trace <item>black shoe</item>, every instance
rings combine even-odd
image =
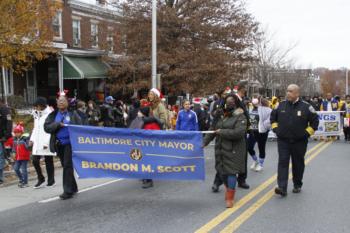
[[[45,186],[48,187],[53,187],[57,184],[54,182],[50,183],[49,183]]]
[[[65,200],[69,199],[73,197],[73,194],[64,193],[59,196],[59,197],[61,200]]]
[[[218,185],[214,183],[212,186],[212,192],[214,193],[218,193],[219,191],[219,185]]]
[[[292,191],[294,193],[300,193],[301,191],[301,187],[294,187]]]
[[[151,180],[147,180],[143,181],[143,183],[142,188],[145,189],[153,187],[153,181]]]
[[[45,185],[44,182],[45,184],[45,179],[41,180],[38,180],[37,184],[34,186],[34,189],[38,189],[44,186]]]
[[[239,187],[243,189],[248,189],[251,187],[245,182],[241,182],[243,183],[239,183],[238,186]]]
[[[287,196],[287,192],[278,187],[276,188],[275,189],[275,194],[280,195],[282,197],[286,197]]]
[[[4,182],[1,180],[0,181],[0,185],[3,185]]]

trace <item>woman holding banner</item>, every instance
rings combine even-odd
[[[225,98],[224,117],[219,120],[214,128],[215,132],[214,134],[207,134],[204,140],[204,146],[206,146],[216,137],[215,150],[215,166],[218,173],[224,182],[226,190],[225,197],[227,208],[232,208],[234,201],[235,191],[237,180],[237,174],[241,173],[245,171],[245,164],[246,142],[245,138],[248,121],[244,114],[243,109],[239,108],[239,98],[235,95],[230,95]]]
[[[143,121],[143,129],[153,130],[162,129],[166,129],[168,116],[167,111],[165,107],[161,101],[161,94],[159,90],[155,88],[153,88],[149,91],[148,96],[148,103],[144,103],[142,108],[139,113],[141,114]],[[146,189],[149,188],[153,187],[153,180],[151,179],[143,179],[142,182],[142,188]]]
[[[72,151],[70,139],[67,125],[71,124],[76,125],[81,125],[82,122],[79,116],[76,112],[72,112],[68,110],[68,103],[67,92],[60,92],[57,101],[57,110],[49,114],[45,122],[44,126],[45,132],[51,134],[50,145],[50,151],[57,154],[60,159],[63,169],[63,186],[64,192],[60,195],[60,199],[65,200],[73,197],[78,191],[78,189],[74,174],[72,158]]]

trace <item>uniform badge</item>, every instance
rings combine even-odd
[[[301,111],[298,111],[297,114],[297,116],[301,116]]]
[[[66,121],[69,122],[70,122],[70,116],[67,115],[65,118]]]
[[[11,121],[12,119],[11,114],[7,114],[7,117],[6,117],[8,121]]]

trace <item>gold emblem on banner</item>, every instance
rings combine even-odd
[[[130,153],[130,158],[134,160],[138,161],[142,159],[142,153],[140,149],[132,149]]]

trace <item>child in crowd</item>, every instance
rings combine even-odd
[[[24,128],[22,124],[17,124],[19,125],[16,125],[13,131],[14,135],[13,139],[8,141],[8,146],[12,146],[12,152],[15,158],[15,160],[14,169],[19,179],[19,182],[18,187],[22,188],[29,187],[28,182],[28,172],[27,170],[28,162],[30,159],[29,138],[29,134],[25,134],[24,132]]]

